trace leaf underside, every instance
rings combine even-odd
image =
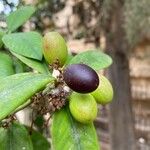
[[[67,105],[66,107],[62,109],[54,114],[53,119],[51,130],[52,136],[52,145],[54,149],[55,150],[95,150],[99,150],[99,146],[95,129],[93,123],[87,124],[82,124],[73,119],[69,111],[69,109]]]
[[[13,74],[15,73],[14,70],[13,66],[13,62],[10,56],[4,53],[0,52],[0,79]]]
[[[24,126],[14,122],[14,123],[11,124],[8,128],[4,129],[5,128],[0,128],[0,150],[33,150],[32,142],[30,137],[25,127]]]
[[[48,67],[47,67],[45,63],[37,60],[25,57],[18,54],[12,52],[13,55],[15,56],[21,61],[33,69],[34,69],[40,73],[49,73]]]
[[[36,150],[50,150],[50,144],[44,136],[42,136],[42,134],[34,130],[32,132],[31,138],[33,146],[33,149]]]

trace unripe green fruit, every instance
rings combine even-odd
[[[82,94],[73,92],[70,97],[69,105],[70,111],[73,117],[78,121],[82,123],[89,123],[91,122],[96,118],[97,114],[97,104],[95,100],[92,95],[88,94]]]
[[[49,64],[52,64],[53,63],[58,59],[61,66],[63,66],[65,62],[67,59],[68,53],[67,46],[64,39],[63,38],[58,32],[50,32],[46,33],[43,39],[43,51],[44,57]]]
[[[100,82],[100,83],[97,89],[93,92],[91,94],[95,99],[97,102],[98,103],[103,104],[103,105],[107,104],[111,102],[113,98],[113,90],[112,86],[110,82],[106,77],[101,75],[99,78]]]

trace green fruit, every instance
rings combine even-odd
[[[64,39],[63,38],[59,33],[55,32],[48,32],[48,34],[47,32],[43,38],[43,53],[46,60],[49,64],[55,63],[54,62],[58,59],[61,67],[62,66],[63,66],[66,60],[67,60],[68,54],[67,46]]]
[[[70,111],[73,117],[78,121],[82,123],[89,123],[91,122],[96,118],[97,114],[97,104],[95,100],[92,95],[88,94],[82,94],[73,92],[70,97],[69,105]]]
[[[105,77],[101,75],[99,78],[100,82],[100,83],[97,89],[93,92],[91,94],[95,99],[97,102],[98,103],[103,104],[103,105],[107,104],[111,102],[113,98],[113,89],[111,84],[109,80]]]

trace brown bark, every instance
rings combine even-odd
[[[106,45],[106,50],[109,55],[113,58],[113,64],[110,68],[108,72],[109,76],[114,88],[114,99],[111,105],[110,106],[110,126],[111,144],[112,150],[135,150],[135,141],[133,117],[131,103],[130,79],[129,74],[129,69],[128,52],[129,50],[127,42],[125,39],[125,32],[123,26],[124,21],[123,12],[124,0],[115,0],[112,2],[113,4],[110,12],[110,16],[106,27],[105,25]]]

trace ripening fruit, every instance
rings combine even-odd
[[[110,82],[106,77],[101,75],[99,81],[100,79],[100,84],[97,89],[93,92],[91,93],[93,97],[94,97],[97,102],[104,105],[110,103],[112,101],[113,97],[113,90],[112,86]]]
[[[63,38],[58,32],[48,32],[48,34],[47,32],[43,38],[43,53],[46,60],[49,64],[52,64],[53,63],[58,59],[61,66],[63,66],[67,58],[68,54],[67,46],[64,39]]]
[[[99,78],[96,72],[90,67],[84,64],[73,64],[71,65],[70,65],[65,69],[63,74],[65,83],[73,90],[80,93],[89,93],[93,91],[98,87],[99,83]]]
[[[70,97],[69,105],[70,111],[73,117],[78,121],[82,123],[89,123],[91,122],[96,118],[97,114],[97,104],[95,100],[92,95],[88,94],[82,94],[74,92],[73,92]]]

